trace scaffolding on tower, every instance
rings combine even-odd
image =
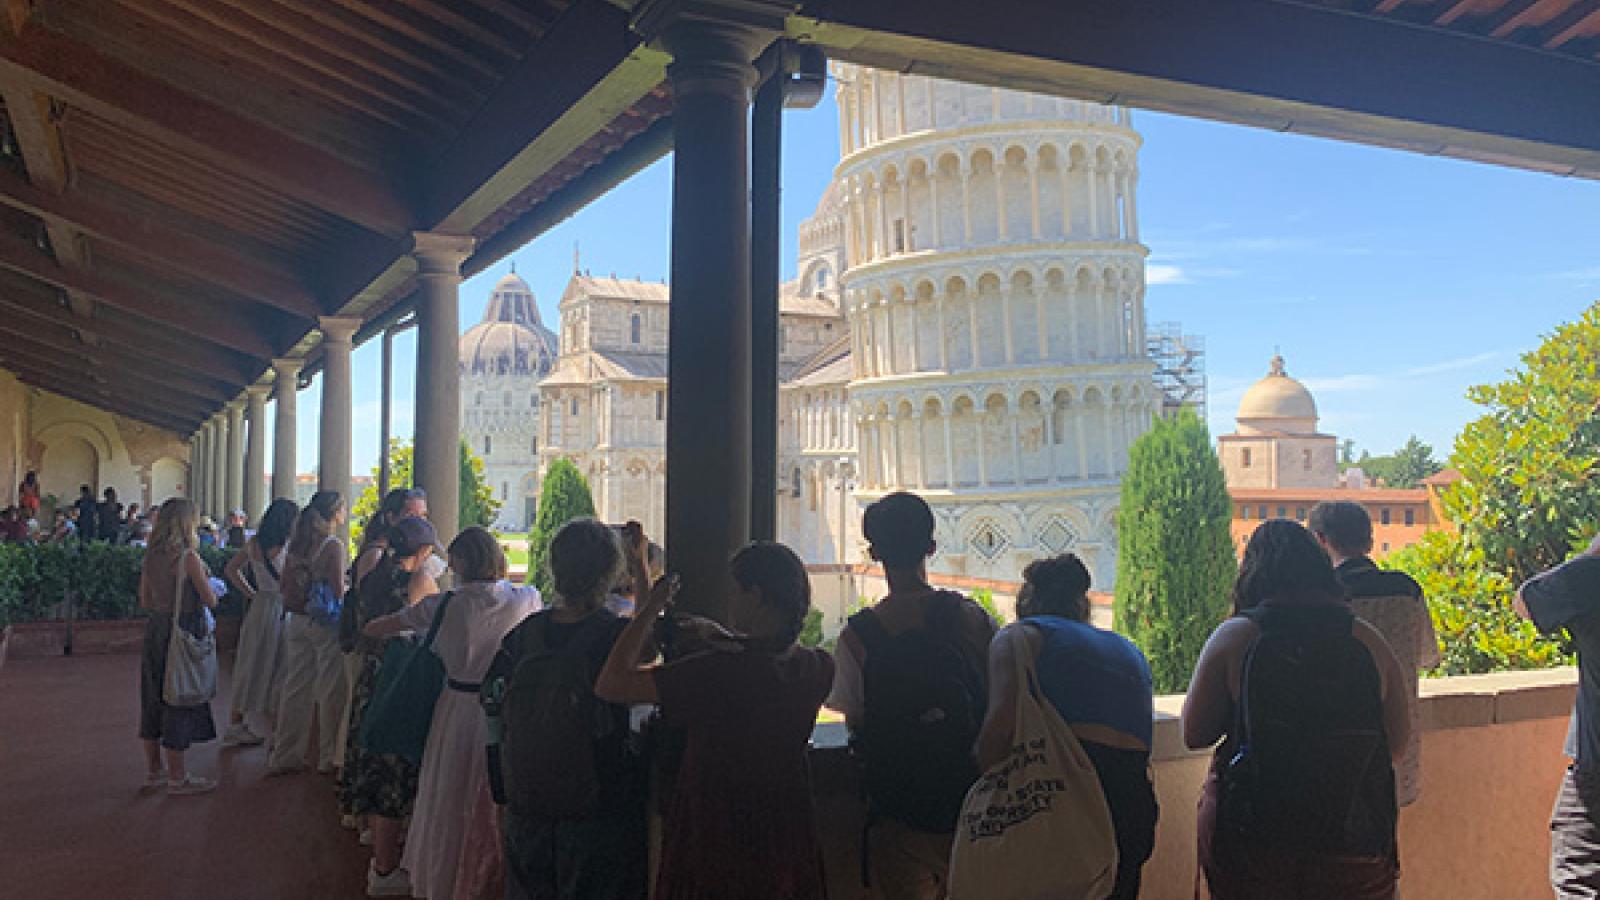
[[[1192,409],[1202,421],[1206,420],[1207,386],[1205,368],[1205,342],[1202,336],[1183,333],[1181,323],[1163,322],[1150,325],[1147,335],[1147,352],[1156,367],[1152,377],[1161,395],[1160,416],[1168,418],[1185,408]]]

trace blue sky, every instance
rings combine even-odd
[[[1143,242],[1149,247],[1147,310],[1150,323],[1173,320],[1206,339],[1212,432],[1232,431],[1234,411],[1245,388],[1264,373],[1275,348],[1317,397],[1325,430],[1376,454],[1390,451],[1414,432],[1444,454],[1475,408],[1463,398],[1467,386],[1497,379],[1546,333],[1600,298],[1600,184],[1139,111],[1133,121],[1143,135],[1139,208]],[[518,272],[531,284],[549,325],[578,247],[582,265],[596,275],[665,279],[669,267],[670,165],[664,159],[514,255]],[[788,113],[784,152],[784,267],[792,273],[796,225],[812,210],[837,160],[837,121],[831,95],[815,110]],[[377,460],[379,352],[376,340],[355,351],[356,473],[367,472]],[[396,432],[410,436],[414,341],[397,340]],[[493,284],[509,269],[508,261],[463,285],[461,316],[464,329],[480,319]],[[318,384],[300,398],[300,469],[315,467]]]

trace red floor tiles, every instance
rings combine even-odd
[[[340,828],[330,777],[311,774],[265,779],[265,749],[221,750],[217,741],[190,751],[190,770],[219,779],[216,793],[192,797],[139,796],[145,763],[136,737],[139,658],[135,654],[8,660],[0,672],[0,898],[7,900],[189,900],[311,900],[363,897],[367,855],[352,832]],[[227,721],[226,662],[222,690],[213,708],[220,731]]]

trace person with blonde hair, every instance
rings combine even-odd
[[[209,572],[198,554],[194,507],[186,498],[171,498],[163,506],[143,561],[139,589],[140,607],[149,612],[142,649],[140,686],[141,708],[139,736],[143,742],[148,772],[143,788],[148,792],[165,789],[170,797],[209,792],[217,786],[214,780],[186,772],[185,753],[192,744],[214,740],[217,736],[209,702],[189,707],[168,706],[162,697],[176,604],[178,625],[200,636],[210,629],[209,618],[204,609],[215,608],[217,600],[210,583]],[[167,764],[163,773],[162,756]]]
[[[437,617],[440,624],[431,647],[447,673],[447,684],[435,706],[422,763],[415,804],[401,865],[408,873],[414,896],[439,900],[500,895],[491,886],[498,882],[503,861],[485,764],[488,725],[477,700],[482,681],[507,633],[542,606],[538,589],[515,585],[506,580],[508,562],[496,538],[484,528],[473,526],[462,531],[448,546],[449,567],[459,587],[366,623],[361,633],[374,640],[408,630],[426,635]]]
[[[337,491],[318,491],[297,515],[287,548],[280,589],[287,612],[285,674],[268,773],[273,775],[286,774],[304,769],[308,763],[311,718],[315,712],[319,740],[318,771],[329,774],[335,766],[337,737],[346,706],[345,672],[337,635],[338,601],[345,593],[346,552],[335,532],[346,516],[344,501]]]

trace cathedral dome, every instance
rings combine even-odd
[[[513,271],[496,284],[482,321],[463,334],[459,340],[459,358],[463,374],[528,374],[538,378],[546,375],[554,364],[556,353],[556,336],[543,326],[531,289],[525,281]]]
[[[1263,433],[1316,434],[1318,415],[1313,396],[1300,381],[1287,376],[1282,356],[1274,356],[1271,362],[1269,374],[1250,388],[1242,399],[1236,416],[1241,433]]]

